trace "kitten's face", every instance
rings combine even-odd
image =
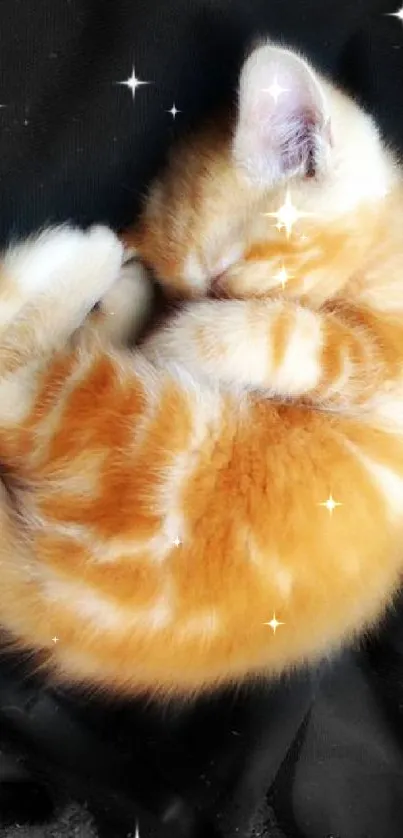
[[[393,163],[381,145],[375,125],[359,106],[315,73],[305,60],[289,50],[266,44],[254,50],[241,70],[238,111],[234,122],[228,117],[207,129],[176,151],[167,172],[153,187],[134,242],[142,256],[168,291],[187,297],[212,295],[242,298],[283,294],[307,298],[319,304],[339,291],[366,250],[366,232],[378,207],[398,176]],[[305,214],[292,223],[293,209]],[[286,221],[290,229],[275,226]],[[283,207],[289,207],[288,222]]]

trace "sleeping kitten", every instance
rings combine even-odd
[[[106,228],[51,230],[6,252],[1,270],[0,447],[2,468],[0,621],[16,645],[40,651],[43,663],[57,678],[82,681],[121,692],[190,697],[220,684],[277,673],[327,654],[377,621],[397,590],[403,565],[403,251],[401,237],[403,190],[400,171],[382,145],[375,126],[356,104],[319,77],[302,57],[267,43],[256,49],[241,68],[238,117],[221,121],[176,153],[168,173],[153,187],[140,224],[125,237],[171,292],[191,298],[213,295],[222,299],[192,300],[135,352],[120,347],[145,286],[138,267],[125,266],[124,305],[116,311],[112,337],[104,313],[85,317],[98,300],[114,311],[124,247]],[[305,213],[293,225],[284,215],[284,205]]]

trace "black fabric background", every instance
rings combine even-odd
[[[142,838],[269,835],[290,838],[400,838],[403,834],[403,633],[402,608],[398,603],[377,636],[314,671],[295,675],[276,684],[223,693],[189,708],[162,711],[138,701],[123,705],[61,691],[27,679],[18,662],[4,661],[0,667],[0,746],[23,758],[37,780],[87,798],[99,821],[100,835],[124,836],[139,818]],[[255,38],[266,33],[304,50],[319,66],[348,87],[375,114],[388,141],[403,152],[403,23],[385,14],[399,7],[386,0],[136,0],[0,0],[0,110],[0,243],[51,222],[70,219],[83,224],[104,220],[118,229],[133,219],[145,188],[176,136],[187,130],[220,101],[235,95],[236,79],[242,58]],[[0,819],[6,817],[5,781],[18,774],[0,754]],[[134,103],[129,90],[115,83],[128,77],[134,65],[138,77],[154,82],[137,90]],[[21,819],[29,802],[20,783]],[[174,122],[167,111],[174,102],[181,111]]]

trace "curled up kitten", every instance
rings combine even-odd
[[[50,230],[8,251],[3,258],[0,283],[0,470],[2,479],[0,620],[12,645],[37,651],[37,659],[57,678],[84,682],[122,693],[190,697],[217,685],[280,672],[330,653],[378,621],[399,586],[403,564],[403,255],[401,236],[403,193],[401,171],[384,148],[372,120],[293,52],[267,43],[254,50],[241,69],[237,117],[226,116],[175,152],[169,169],[152,188],[139,224],[124,237],[170,292],[189,300],[168,323],[133,352],[123,345],[132,322],[147,305],[147,281],[138,264],[122,267],[123,246],[108,228]],[[113,324],[102,312],[86,316],[101,298],[104,310],[115,311]]]

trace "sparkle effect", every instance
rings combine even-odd
[[[282,622],[277,621],[275,613],[274,612],[272,620],[266,623],[263,624],[271,627],[273,631],[273,634],[275,634],[277,629],[279,625],[284,625],[284,623]]]
[[[332,514],[335,508],[342,505],[342,503],[338,502],[335,501],[331,494],[330,494],[329,498],[324,502],[319,503],[318,505],[325,507],[330,512],[328,513]]]
[[[177,547],[179,547],[181,544],[182,543],[178,536],[177,536],[173,542],[173,544]]]
[[[284,264],[275,276],[273,278],[280,284],[281,284],[283,291],[287,282],[291,277],[292,275],[288,273],[284,266]]]
[[[291,235],[293,225],[302,217],[309,217],[313,215],[313,213],[305,212],[301,212],[293,205],[289,191],[287,190],[284,204],[275,212],[263,214],[268,217],[273,217],[277,219],[277,224],[275,225],[278,230],[285,229],[287,238]]]
[[[59,640],[60,639],[56,636],[52,638],[52,641],[55,645]]]
[[[133,66],[131,76],[127,79],[123,81],[117,82],[117,84],[126,86],[131,90],[132,96],[134,101],[136,90],[139,86],[151,84],[151,82],[138,79],[136,76],[134,67]]]
[[[175,121],[175,119],[177,114],[182,112],[178,109],[177,110],[175,103],[173,103],[173,105],[171,109],[167,111],[168,114],[169,112],[172,116]]]
[[[288,89],[282,87],[278,82],[277,77],[275,77],[274,81],[268,88],[264,88],[262,92],[267,92],[271,95],[277,105],[279,97],[284,93],[289,92]]]
[[[388,13],[384,16],[390,16],[395,17],[401,21],[402,24],[403,22],[403,6],[396,12],[392,13]]]

